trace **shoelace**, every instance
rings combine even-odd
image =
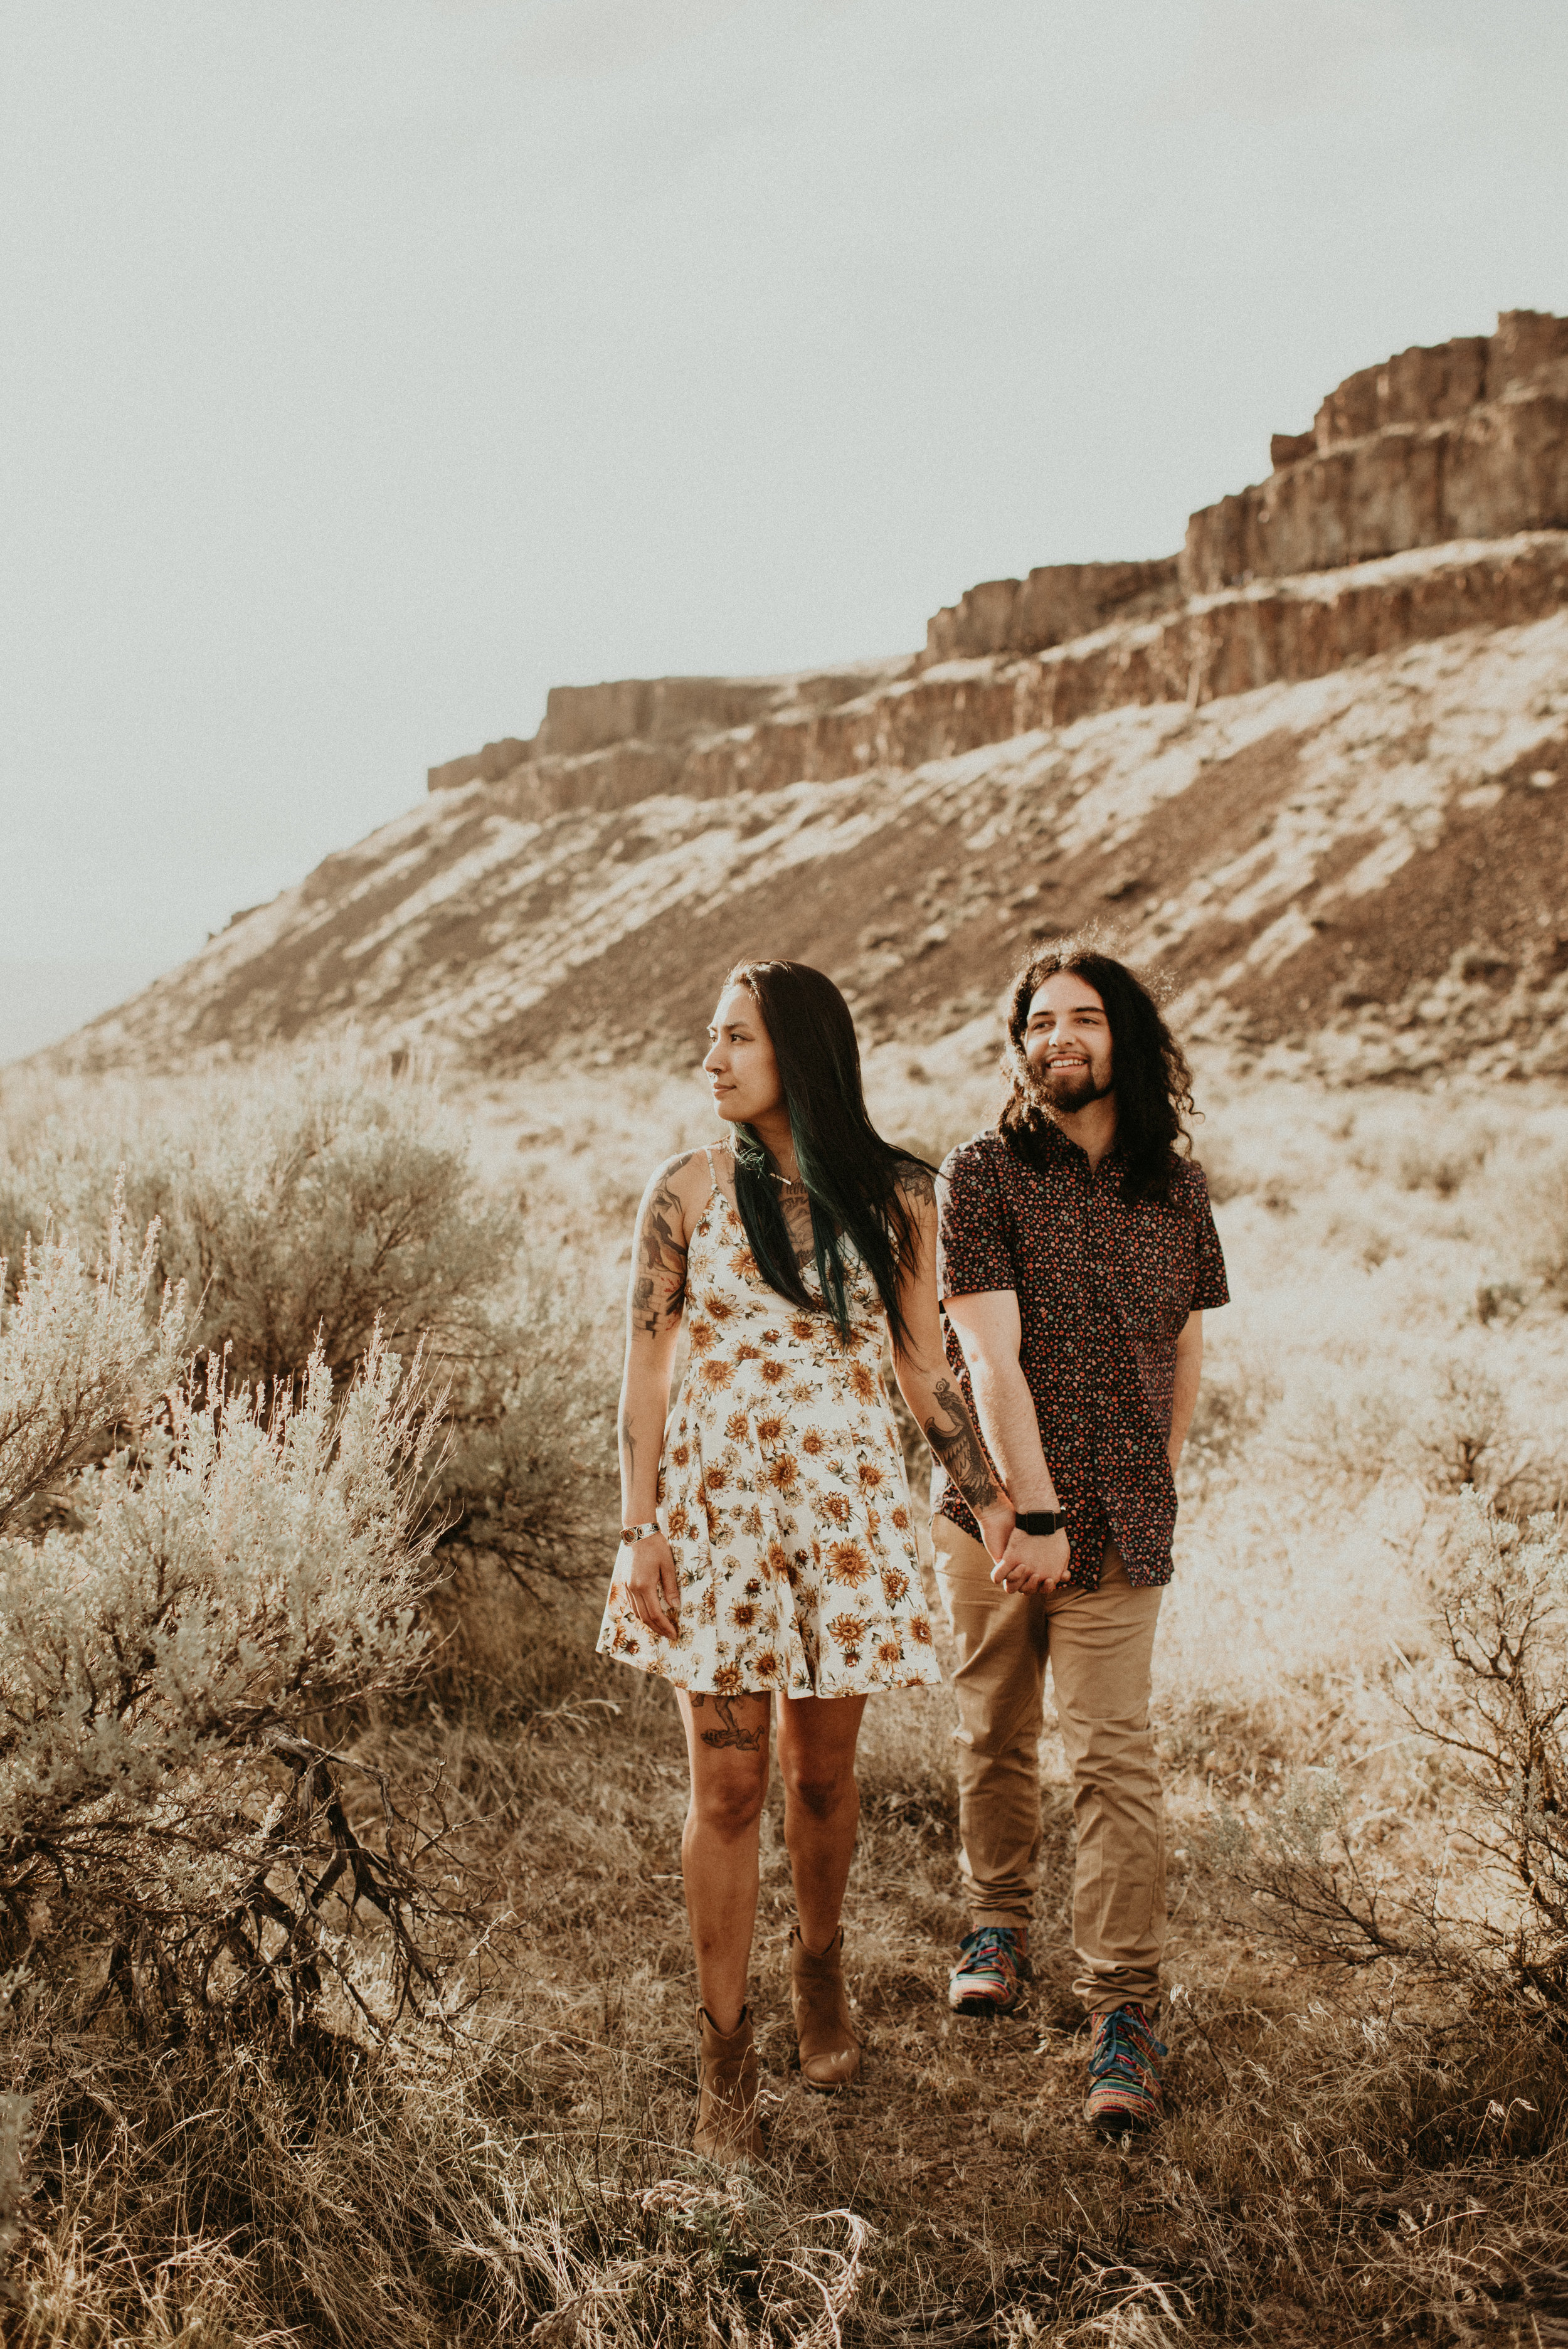
[[[1102,2079],[1109,2073],[1131,2071],[1141,2076],[1147,2075],[1150,2055],[1162,2059],[1168,2052],[1147,2024],[1126,2015],[1126,2010],[1117,2009],[1107,2017],[1098,2044],[1091,2054],[1088,2068],[1092,2078]]]
[[[1012,1935],[1006,1929],[987,1927],[964,1938],[961,1947],[965,1953],[964,1961],[958,1971],[965,1973],[978,1971],[987,1960],[1005,1957],[1016,1965],[1016,1952]]]

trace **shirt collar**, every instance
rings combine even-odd
[[[1086,1151],[1064,1133],[1048,1116],[1044,1116],[1022,1133],[998,1133],[1003,1143],[1019,1161],[1039,1174],[1077,1165],[1088,1171]],[[1119,1173],[1123,1164],[1121,1146],[1119,1139],[1092,1172],[1092,1180],[1107,1173]]]

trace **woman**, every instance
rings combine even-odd
[[[792,2002],[805,2084],[829,2091],[853,2080],[861,2064],[842,1978],[841,1910],[859,1814],[853,1754],[868,1692],[937,1682],[901,1449],[879,1371],[885,1334],[908,1406],[1000,1556],[1013,1520],[944,1360],[935,1283],[935,1204],[930,1171],[882,1140],[866,1116],[852,1019],[832,982],[803,964],[740,963],[724,983],[703,1066],[731,1141],[670,1159],[652,1178],[636,1223],[620,1421],[624,1530],[599,1647],[676,1687],[692,1776],[682,1863],[698,1974],[701,2061],[696,2150],[721,2159],[758,2153],[758,2071],[746,1991],[758,1887],[758,1825],[768,1783],[770,1700],[774,1698],[797,1917],[790,1941]],[[668,1387],[684,1316],[690,1358],[672,1412]]]

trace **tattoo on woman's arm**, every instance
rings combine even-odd
[[[924,1423],[923,1431],[928,1444],[973,1509],[993,1507],[1001,1495],[962,1394],[945,1376],[934,1382],[934,1398],[946,1418],[934,1414]]]
[[[928,1205],[935,1198],[935,1183],[933,1175],[925,1166],[909,1163],[900,1170],[897,1179],[897,1188],[912,1208]]]
[[[652,1339],[682,1316],[685,1302],[687,1252],[681,1236],[681,1205],[671,1185],[670,1176],[687,1162],[684,1157],[670,1163],[650,1193],[642,1216],[639,1232],[640,1253],[630,1296],[632,1321]]]

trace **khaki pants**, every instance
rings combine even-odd
[[[1118,1551],[1108,1547],[1097,1591],[1065,1587],[1048,1594],[1008,1594],[989,1580],[993,1561],[979,1543],[943,1516],[934,1520],[938,1583],[957,1651],[955,1675],[962,1873],[974,1926],[1029,1924],[1039,1879],[1041,1836],[1038,1760],[1047,1659],[1072,1780],[1076,1847],[1072,1931],[1078,1967],[1073,1988],[1092,2013],[1131,2001],[1156,2002],[1166,1927],[1163,1799],[1149,1720],[1152,1652],[1161,1590],[1131,1586]]]

